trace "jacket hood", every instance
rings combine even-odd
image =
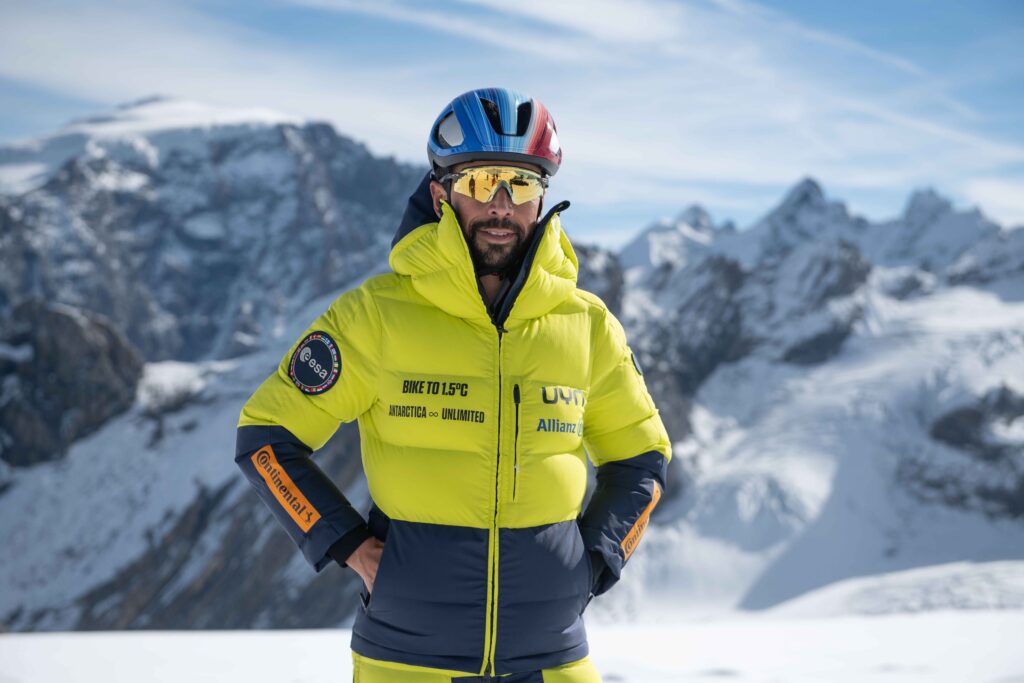
[[[441,200],[442,214],[440,220],[425,222],[434,216],[428,199],[425,205],[422,192],[427,186],[426,178],[410,201],[405,216],[392,244],[389,263],[395,273],[409,276],[417,292],[447,313],[462,318],[480,318],[509,326],[546,314],[574,294],[578,275],[578,259],[560,223],[560,212],[569,206],[568,201],[559,202],[540,220],[532,233],[526,254],[506,296],[501,310],[492,316],[484,302],[482,289],[476,276],[469,248],[454,210],[447,201]],[[424,221],[416,227],[410,227],[419,220]]]

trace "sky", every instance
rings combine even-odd
[[[857,213],[876,221],[898,215],[914,189],[932,187],[963,208],[975,205],[999,223],[1024,226],[1024,49],[1024,3],[1014,0],[865,0],[855,3],[761,0],[561,0],[450,0],[427,3],[410,0],[249,0],[243,3],[214,0],[91,3],[5,0],[0,6],[0,143],[45,136],[73,118],[87,116],[157,93],[219,105],[269,108],[294,116],[328,122],[378,153],[425,165],[429,126],[448,102],[463,91],[502,84],[541,99],[555,118],[565,157],[548,193],[573,203],[562,218],[569,233],[610,246],[620,245],[645,225],[699,203],[719,222],[728,219],[745,229],[780,201],[789,187],[808,175]]]

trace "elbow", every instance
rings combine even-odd
[[[270,442],[267,431],[267,427],[255,425],[239,425],[236,429],[235,463],[244,469],[251,460],[253,455]]]

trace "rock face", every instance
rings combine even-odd
[[[578,287],[598,295],[606,304],[613,314],[618,315],[621,311],[624,283],[624,276],[622,267],[618,257],[615,253],[597,246],[583,244],[573,245],[579,261],[580,269],[577,282]]]
[[[1024,432],[1013,427],[1024,422],[1024,396],[1003,383],[979,397],[969,405],[963,405],[945,413],[932,423],[929,432],[931,437],[955,450],[938,458],[910,457],[902,463],[900,474],[905,483],[925,499],[942,501],[945,505],[982,511],[989,515],[1016,518],[1024,517]]]
[[[358,602],[357,587],[361,580],[355,572],[336,568],[295,583],[294,546],[285,533],[266,533],[277,522],[241,479],[231,479],[214,490],[201,485],[190,503],[169,521],[166,531],[152,537],[144,552],[110,578],[77,598],[75,630],[152,629],[326,628],[337,625],[340,615],[350,614]],[[316,455],[317,463],[336,482],[351,482],[359,476],[358,431],[354,424],[343,426]],[[204,558],[196,575],[196,556]],[[49,615],[41,613],[33,616],[41,620]]]
[[[362,145],[339,135],[328,124],[259,118],[215,125],[225,114],[185,102],[157,98],[128,105],[105,117],[78,123],[28,149],[0,148],[0,160],[19,167],[50,164],[52,170],[27,191],[0,202],[0,313],[29,296],[101,312],[150,360],[234,357],[257,347],[268,330],[310,298],[339,289],[386,258],[387,247],[409,191],[422,169],[375,157]]]
[[[108,419],[128,409],[133,403],[143,364],[139,354],[109,322],[96,315],[57,304],[46,304],[37,300],[26,300],[14,308],[4,323],[4,337],[0,344],[0,458],[12,466],[26,466],[62,457],[73,442],[91,434]]]

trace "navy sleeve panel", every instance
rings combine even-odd
[[[369,530],[364,519],[353,507],[333,482],[310,457],[313,452],[288,430],[279,426],[248,425],[237,428],[235,461],[260,496],[318,574],[335,559],[327,551],[341,541],[352,543],[363,530],[368,537]]]
[[[630,458],[606,463],[597,468],[596,487],[580,524],[585,547],[594,562],[594,586],[592,591],[595,596],[607,592],[621,577],[622,569],[643,533],[652,505],[664,490],[668,464],[664,455],[657,451],[649,451]]]

